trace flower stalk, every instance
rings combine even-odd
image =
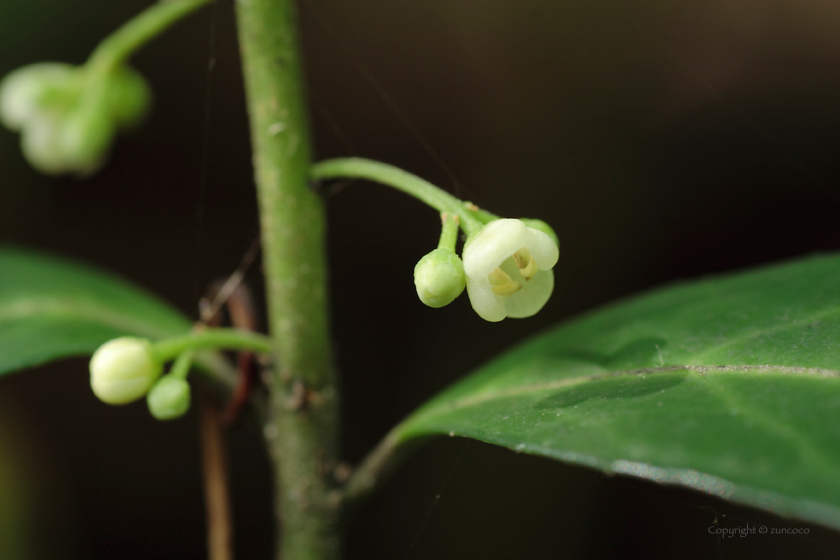
[[[211,0],[169,0],[156,3],[121,27],[101,42],[90,56],[86,65],[95,72],[111,72],[121,65],[137,50],[149,41],[189,14],[206,4]]]
[[[464,202],[425,180],[401,169],[391,165],[363,158],[338,158],[315,163],[311,169],[311,177],[315,180],[326,180],[344,178],[366,179],[389,186],[410,195],[442,213],[448,213],[458,218],[461,228],[468,235],[476,232],[485,224],[473,214],[477,209],[474,205]]]
[[[175,358],[190,350],[211,349],[240,350],[264,353],[272,353],[275,349],[272,339],[264,335],[248,330],[232,328],[203,328],[184,335],[155,342],[152,348],[156,359],[165,362]]]

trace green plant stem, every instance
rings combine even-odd
[[[494,220],[500,219],[501,217],[488,211],[480,208],[476,206],[470,202],[464,202],[465,206],[470,213],[484,224],[488,223]]]
[[[191,349],[184,352],[177,357],[170,370],[169,375],[175,378],[186,379],[191,368],[194,357],[195,351]]]
[[[194,331],[186,335],[157,341],[153,345],[153,350],[156,358],[162,361],[168,361],[190,350],[206,349],[247,350],[265,353],[270,353],[274,351],[274,345],[272,339],[261,334],[250,331],[231,328],[208,328]]]
[[[139,14],[102,41],[93,52],[87,61],[87,67],[93,71],[107,73],[121,64],[139,48],[181,19],[210,1],[211,0],[168,0],[158,2]]]
[[[459,218],[456,216],[447,212],[441,213],[442,229],[438,247],[450,251],[455,252],[459,227]]]
[[[416,198],[442,213],[447,212],[458,216],[461,227],[468,236],[484,226],[466,207],[464,202],[425,180],[392,165],[362,158],[339,158],[318,162],[311,167],[311,177],[316,180],[347,178],[367,179],[392,187]]]
[[[236,4],[239,37],[245,81],[259,203],[270,331],[277,344],[276,365],[267,384],[270,394],[270,416],[264,432],[274,464],[276,516],[282,525],[277,557],[286,560],[323,560],[339,558],[340,548],[337,520],[338,502],[333,473],[337,464],[338,404],[329,341],[324,240],[325,213],[322,201],[309,187],[310,145],[294,4],[292,0],[243,0]]]

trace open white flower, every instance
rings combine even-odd
[[[489,223],[468,240],[463,253],[463,262],[466,275],[466,287],[472,306],[479,316],[488,321],[497,322],[507,317],[522,318],[534,315],[546,304],[553,290],[554,281],[552,269],[557,262],[559,255],[558,245],[545,233],[527,226],[519,219],[499,219]]]

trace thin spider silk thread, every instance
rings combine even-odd
[[[205,229],[205,213],[209,172],[210,129],[212,113],[213,78],[216,61],[216,31],[218,16],[218,2],[212,2],[208,32],[208,59],[205,83],[205,95],[202,138],[201,143],[201,159],[199,177],[198,200],[195,214],[196,230],[193,290],[194,294],[193,300],[198,301],[204,293],[205,272],[204,259]]]
[[[404,560],[408,560],[415,551],[418,543],[423,534],[425,529],[429,522],[442,496],[461,461],[467,448],[470,444],[472,440],[468,439],[464,439],[464,444],[443,482],[439,490],[436,494],[423,520],[420,525],[414,538],[410,544]]]
[[[315,18],[330,37],[342,53],[398,120],[415,139],[427,154],[447,176],[452,184],[455,195],[460,198],[463,187],[451,167],[447,165],[442,157],[420,131],[373,73],[339,33],[323,11],[314,0],[304,0],[301,4],[312,13]]]

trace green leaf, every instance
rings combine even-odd
[[[818,256],[743,273],[679,284],[612,305],[559,327],[511,351],[429,402],[396,428],[391,437],[400,443],[434,434],[465,436],[528,453],[662,482],[683,485],[727,499],[840,528],[840,256]]]
[[[70,261],[21,250],[0,248],[0,374],[6,373],[64,357],[90,354],[105,341],[124,335],[132,335],[155,339],[185,334],[192,326],[188,319],[149,293],[121,279]],[[204,354],[202,364],[220,378],[227,378],[231,371],[219,355]]]

